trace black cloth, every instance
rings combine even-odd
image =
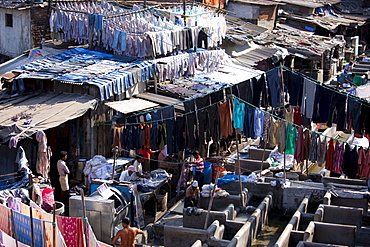
[[[323,123],[327,122],[328,118],[328,112],[330,104],[330,100],[331,92],[333,92],[329,89],[321,86],[317,86],[316,89],[314,105],[314,110],[312,120],[315,123]]]
[[[361,107],[361,103],[357,100],[350,97],[348,98],[347,117],[347,123],[351,118],[352,123],[352,127],[355,133],[359,134],[363,134],[362,133],[360,126]]]
[[[370,106],[366,104],[362,104],[361,109],[360,125],[360,129],[364,132],[362,133],[370,134]]]
[[[345,130],[345,118],[346,120],[345,112],[346,96],[338,93],[336,92],[332,92],[328,116],[328,121],[326,126],[331,127],[333,122],[337,124],[337,131],[341,131]]]
[[[185,117],[176,117],[175,126],[175,144],[176,144],[175,148],[175,152],[182,151],[185,149]]]
[[[190,149],[195,150],[198,145],[197,146],[198,141],[196,133],[197,131],[196,117],[195,106],[195,100],[192,100],[184,102],[184,106],[186,115],[186,131],[187,143]]]
[[[253,104],[254,97],[253,96],[253,91],[252,84],[251,80],[248,80],[238,84],[237,85],[239,93],[239,98],[240,98],[245,101]]]
[[[214,92],[210,94],[211,99],[211,103],[213,104],[219,102],[224,99],[224,92],[222,88],[221,90]]]
[[[172,155],[174,151],[174,127],[175,123],[174,116],[175,112],[174,110],[174,106],[172,106],[162,109],[162,114],[164,122],[166,125],[166,137],[167,149],[167,153],[170,155]]]
[[[275,68],[271,70],[266,72],[268,89],[272,107],[278,107],[280,103],[282,103],[283,100],[282,95],[282,85],[281,81],[280,68]]]
[[[158,131],[157,127],[159,122],[156,120],[161,120],[162,118],[161,111],[153,111],[150,113],[152,121],[152,128],[150,134],[150,141],[151,149],[154,150],[158,150],[159,148],[157,142],[158,135]]]
[[[213,141],[216,142],[218,142],[221,138],[221,128],[220,124],[219,105],[217,104],[210,106],[207,110],[209,118],[209,122],[210,126],[209,125],[210,136],[211,136]]]
[[[344,166],[343,170],[344,174],[351,178],[351,179],[356,178],[358,166],[358,154],[356,148],[351,149],[350,145],[346,144],[348,145],[345,145],[344,162]]]
[[[198,35],[197,47],[199,48],[203,48],[207,49],[208,47],[208,38],[206,33],[202,30],[201,30]],[[204,45],[203,47],[203,43],[204,41]]]
[[[287,88],[288,86],[288,91],[290,98],[289,103],[293,106],[301,106],[303,90],[303,82],[304,80],[302,75],[291,72],[293,71],[288,71],[288,83]]]
[[[203,188],[202,187],[204,184],[204,175],[203,171],[196,171],[196,176],[195,174],[194,180],[198,181],[198,184],[199,188]]]
[[[256,136],[254,130],[254,120],[255,108],[249,105],[245,104],[245,115],[244,124],[244,128],[243,128],[245,136],[254,139],[256,139]]]
[[[199,144],[201,145],[205,144],[210,141],[209,126],[209,118],[207,108],[210,104],[210,99],[209,95],[205,95],[207,96],[196,98],[196,106],[198,110],[198,115],[197,113],[198,121],[198,127],[199,133],[198,131]]]

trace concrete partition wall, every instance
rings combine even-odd
[[[348,197],[334,196],[329,192],[327,192],[324,197],[323,204],[328,205],[343,206],[347,207],[362,208],[363,210],[363,216],[366,216],[368,213],[368,200],[365,198],[360,198],[358,197],[354,198]],[[348,195],[344,193],[343,193],[343,195]]]
[[[275,247],[288,247],[290,238],[291,232],[294,231],[298,230],[299,225],[302,214],[306,212],[309,200],[309,196],[306,196],[302,201],[300,205],[287,225],[277,241],[274,246]]]
[[[335,224],[319,222],[311,222],[305,231],[303,241],[319,243],[332,244],[336,244],[348,246],[353,247],[355,246],[355,237],[356,227],[354,226]]]
[[[251,244],[256,237],[259,232],[267,221],[269,212],[270,212],[272,204],[272,194],[270,191],[269,193],[260,204],[249,218],[247,222],[243,226],[236,234],[227,247],[242,247],[251,246]]]
[[[317,210],[315,214],[315,221],[321,222],[340,224],[349,225],[353,225],[357,227],[357,230],[361,228],[362,223],[363,209],[361,208],[346,207],[342,206],[324,205],[320,205]]]

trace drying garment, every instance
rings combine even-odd
[[[289,102],[292,106],[296,106],[301,105],[302,101],[303,86],[303,77],[299,74],[297,74],[291,71],[287,71],[288,75],[288,84],[287,82],[288,91],[290,98],[289,97]]]
[[[323,123],[327,122],[328,116],[328,112],[330,104],[330,102],[331,90],[322,86],[317,86],[316,88],[316,92],[314,106],[314,110],[312,118],[313,123]]]
[[[305,130],[303,133],[303,146],[302,159],[304,160],[308,160],[309,156],[309,154],[311,146],[311,135],[309,130]]]
[[[358,176],[361,177],[370,178],[370,155],[369,151],[365,152],[365,150],[361,147],[358,151]]]
[[[208,47],[208,37],[206,33],[202,30],[200,30],[198,34],[197,47],[199,48],[203,48],[207,49]]]
[[[162,124],[158,124],[157,129],[158,127],[158,135],[157,144],[159,148],[160,149],[164,149],[164,147],[167,143],[166,142],[167,140],[166,125],[165,123],[160,123]]]
[[[294,154],[294,158],[296,159],[297,163],[303,162],[303,158],[302,160],[303,154],[303,146],[304,142],[303,129],[301,128],[297,128],[297,137],[296,148]]]
[[[334,148],[334,140],[332,139],[330,139],[328,143],[329,143],[328,146],[326,158],[326,162],[325,166],[328,170],[332,171],[333,169],[333,164]]]
[[[348,123],[352,123],[352,127],[355,133],[359,134],[363,134],[362,133],[360,126],[361,107],[361,103],[357,100],[350,97],[348,98],[347,117],[347,121]],[[351,128],[347,128],[348,130]]]
[[[198,111],[197,114],[198,122],[198,126],[199,134],[198,132],[199,144],[202,145],[207,143],[210,141],[209,132],[209,118],[207,110],[210,104],[210,99],[209,95],[205,95],[207,96],[196,98],[196,106]]]
[[[308,79],[304,78],[303,91],[302,97],[301,112],[305,117],[311,119],[313,115],[314,108],[315,94],[316,88],[316,84],[312,81]]]
[[[214,93],[210,94],[211,100],[211,104],[214,104],[223,100],[224,98],[224,94],[223,90],[218,90],[220,91],[212,92]]]
[[[266,111],[264,114],[264,119],[263,132],[262,137],[265,142],[269,141],[268,140],[269,127],[270,123],[270,113],[269,115]]]
[[[361,107],[360,124],[360,129],[363,133],[368,134],[370,134],[370,106],[365,104],[362,104]]]
[[[30,217],[28,216],[15,211],[13,211],[13,219],[17,240],[25,244],[30,245],[32,244],[31,230],[30,227],[31,224]],[[38,219],[34,218],[33,219],[34,246],[39,247],[43,247],[44,237],[43,233],[44,233],[42,221]]]
[[[298,134],[296,129],[290,122],[287,124],[286,133],[286,138],[285,143],[286,141],[285,153],[288,154],[294,155],[297,142],[297,140]]]
[[[276,121],[275,120],[271,115],[270,122],[270,123],[268,135],[268,142],[270,145],[275,147],[278,144],[277,135],[279,123],[280,122]]]
[[[83,222],[81,218],[69,217],[60,216],[56,216],[56,219],[57,225],[65,241],[67,247],[77,247],[84,246],[84,240],[83,236],[84,236]]]
[[[320,166],[324,163],[326,159],[327,147],[327,142],[325,137],[323,141],[322,142],[319,136],[318,141],[317,158],[317,162]]]
[[[344,152],[345,150],[344,143],[340,144],[337,140],[334,152],[333,161],[333,172],[338,173],[336,174],[341,174],[343,173],[344,161]]]
[[[285,108],[284,111],[284,119],[291,123],[293,123],[294,115],[294,109],[289,107],[290,108]]]
[[[351,147],[350,145],[346,145],[345,149],[344,158],[344,166],[343,171],[345,175],[352,179],[354,179],[355,178],[357,174],[358,160],[358,154],[356,149],[355,146]]]
[[[174,133],[175,117],[175,113],[174,106],[172,106],[162,109],[162,114],[164,122],[166,125],[166,138],[167,150],[168,154],[172,155],[174,151]]]
[[[252,103],[254,98],[253,94],[254,90],[253,86],[252,88],[252,84],[251,80],[247,80],[247,81],[242,82],[236,85],[238,89],[239,93],[239,98],[249,103]],[[256,104],[255,106],[257,106]]]
[[[220,121],[222,136],[223,138],[227,138],[228,136],[232,136],[233,132],[232,123],[232,115],[231,108],[230,99],[225,99],[227,100],[223,103],[224,102],[220,102],[219,106],[220,112]]]
[[[43,178],[48,178],[48,174],[50,170],[50,156],[48,155],[47,144],[47,138],[45,134],[42,130],[38,130],[36,134],[36,139],[38,142],[38,154],[36,164],[36,169],[37,173],[41,174]]]
[[[3,231],[0,231],[0,246],[9,247],[20,247],[27,246],[19,242],[17,244],[16,240]]]
[[[255,108],[254,119],[254,133],[256,138],[261,137],[262,137],[264,129],[264,124],[265,118],[264,113],[261,109],[257,108]]]
[[[285,121],[281,120],[280,120],[278,124],[277,140],[278,142],[278,150],[281,154],[282,153],[285,151],[286,143],[286,133],[287,123]]]
[[[10,234],[10,208],[9,208],[2,204],[0,204],[0,230],[4,231],[6,234]]]
[[[210,130],[210,135],[213,141],[217,143],[221,138],[220,123],[219,106],[220,105],[216,104],[214,105],[213,105],[208,108],[207,109],[208,115],[210,119],[209,123],[210,125],[209,132]]]
[[[246,104],[245,106],[245,110],[244,127],[244,133],[246,137],[250,137],[252,139],[256,139],[254,121],[255,121],[254,116],[255,118],[255,112],[256,108],[252,106]]]
[[[316,163],[317,162],[318,152],[318,141],[319,137],[317,133],[313,132],[311,135],[311,146],[309,154],[309,159],[312,163]]]
[[[274,108],[279,106],[279,105],[282,101],[282,84],[281,79],[280,68],[275,68],[271,70],[266,72],[267,81],[269,92],[270,97],[271,101],[271,106],[274,107]]]
[[[98,247],[100,246],[96,238],[92,228],[90,224],[88,223],[86,223],[86,233],[87,247]]]
[[[196,136],[197,128],[197,121],[195,107],[195,100],[191,100],[189,101],[185,101],[184,104],[185,111],[186,117],[186,133],[187,145],[188,143],[190,149],[195,150],[198,145],[197,144],[197,134]]]
[[[298,106],[294,107],[294,109],[293,120],[294,124],[301,126],[303,124],[302,120],[301,109],[300,111],[300,106]]]
[[[340,94],[336,92],[332,92],[331,100],[329,109],[327,127],[331,127],[333,122],[338,124],[337,125],[337,131],[341,131],[345,130],[345,118],[346,120],[345,114],[346,96]]]
[[[239,101],[238,99],[234,98],[233,109],[232,117],[233,123],[233,127],[235,128],[239,128],[242,133],[243,131],[244,120],[245,114],[245,104]]]
[[[150,113],[152,121],[152,126],[150,134],[150,145],[152,150],[158,150],[159,148],[157,142],[158,135],[158,131],[157,127],[158,125],[158,121],[162,119],[162,112],[160,111],[153,111]]]
[[[174,129],[175,135],[174,141],[175,143],[175,152],[177,153],[180,151],[184,150],[186,148],[185,144],[186,144],[185,132],[186,134],[185,127],[185,117],[176,117],[175,126],[175,131]]]
[[[114,126],[113,133],[113,145],[111,146],[115,147],[117,146],[120,150],[122,147],[122,136],[124,128],[125,127],[119,126]]]
[[[265,78],[265,74],[261,74],[261,75],[254,77],[251,80],[251,87],[253,91],[253,99],[252,103],[253,105],[258,107],[262,106],[264,107],[268,104],[267,101],[266,82]]]

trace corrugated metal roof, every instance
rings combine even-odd
[[[227,22],[227,33],[230,34],[243,34],[249,37],[255,37],[268,30],[269,29],[254,24],[249,22],[248,22],[242,18],[236,17],[230,15],[226,15],[225,17]]]
[[[174,107],[176,111],[185,112],[185,110],[183,104],[181,100],[175,98],[169,97],[162,95],[151,93],[144,93],[136,95],[137,98],[145,99],[162,105],[174,105]]]
[[[139,111],[148,110],[155,107],[159,106],[159,104],[149,101],[138,98],[134,98],[126,100],[104,103],[108,106],[114,109],[119,112],[124,113],[122,114],[127,114]]]
[[[240,65],[245,66],[253,67],[254,66],[260,61],[270,58],[277,53],[277,49],[271,48],[260,46],[262,47],[258,48],[252,50],[245,54],[233,58],[233,62]]]
[[[323,7],[325,5],[322,3],[318,3],[306,1],[297,1],[283,0],[279,0],[279,1],[284,3],[289,4],[300,6],[306,7],[313,8]]]
[[[56,93],[45,92],[41,93],[36,93],[4,99],[0,101],[0,143],[7,142],[12,136],[19,136],[20,138],[32,135],[39,130],[44,130],[56,127],[63,123],[81,116],[85,114],[90,109],[94,109],[97,103],[96,99],[89,95],[74,94],[66,93]],[[25,124],[26,121],[31,121],[30,124]]]
[[[238,0],[234,2],[239,2],[251,4],[262,5],[278,5],[282,3],[273,1],[266,0]]]

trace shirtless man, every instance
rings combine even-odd
[[[129,224],[130,222],[129,218],[125,217],[122,221],[122,223],[123,229],[117,232],[116,236],[113,238],[112,243],[113,246],[126,247],[134,247],[134,241],[137,234],[138,233],[144,233],[142,230],[132,227],[131,228]],[[117,243],[117,241],[120,237],[120,243]]]

